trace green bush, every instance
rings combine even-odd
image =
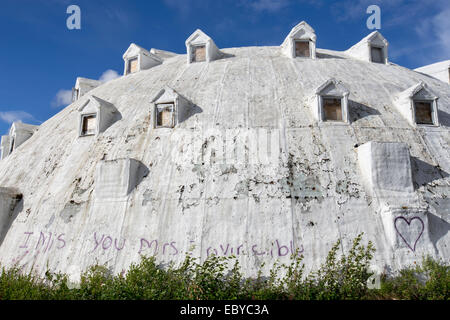
[[[306,275],[302,256],[292,255],[290,264],[275,264],[266,277],[262,276],[263,264],[255,278],[243,278],[237,258],[212,256],[202,263],[188,255],[180,267],[158,265],[154,257],[142,257],[140,263],[131,265],[126,273],[114,275],[104,266],[93,266],[83,273],[79,285],[74,288],[69,282],[67,275],[47,273],[44,280],[32,274],[23,274],[17,267],[7,270],[3,268],[0,275],[0,300],[141,300],[179,299],[186,300],[217,300],[250,299],[265,300],[269,299],[292,300],[394,299],[421,299],[448,300],[450,280],[449,266],[443,262],[435,261],[427,256],[420,265],[403,269],[394,277],[382,276],[381,289],[368,289],[367,282],[371,274],[368,270],[375,250],[371,242],[366,245],[362,244],[362,233],[354,239],[352,246],[346,254],[340,254],[341,240],[337,242],[330,250],[325,261],[318,270]]]
[[[429,257],[425,257],[421,265],[402,269],[397,276],[389,278],[385,276],[382,280],[380,294],[384,298],[415,300],[449,300],[450,296],[450,267],[442,262],[436,261]]]

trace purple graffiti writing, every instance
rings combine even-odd
[[[123,249],[125,245],[126,239],[123,239],[122,242],[121,246],[117,245],[120,244],[120,240],[116,238],[113,239],[112,237],[108,235],[102,234],[101,238],[98,238],[97,234],[95,231],[93,236],[95,244],[94,248],[91,252],[91,253],[97,250],[101,245],[102,250],[107,250],[113,247],[115,250],[119,251]]]
[[[140,254],[148,249],[150,249],[154,247],[153,251],[153,255],[156,255],[158,252],[158,248],[162,247],[162,255],[166,254],[166,250],[170,252],[169,254],[172,255],[177,255],[179,252],[176,246],[176,242],[172,241],[173,242],[166,242],[162,244],[162,246],[159,246],[159,244],[158,240],[154,240],[150,241],[144,238],[140,238],[140,248],[138,252],[138,254]]]
[[[424,224],[423,220],[419,217],[413,217],[408,220],[408,219],[402,216],[400,216],[395,218],[394,222],[394,226],[396,231],[401,238],[408,247],[408,248],[414,252],[415,252],[417,242],[418,242],[422,235],[424,231]],[[410,229],[412,221],[417,221],[420,225],[420,230],[414,241],[409,242],[405,237],[407,236],[403,234],[399,231],[398,225],[405,222]],[[413,245],[410,244],[414,242]]]
[[[61,249],[65,247],[66,243],[64,239],[64,232],[58,235],[52,232],[46,233],[41,231],[38,238],[35,246],[30,244],[30,242],[33,238],[34,232],[24,232],[26,238],[23,244],[19,248],[23,249],[27,249],[38,250],[44,249],[43,252],[49,251],[53,246],[55,242],[55,237],[57,243],[55,247],[58,249]]]
[[[269,255],[274,258],[274,253],[275,251],[275,256],[282,257],[295,254],[297,251],[298,255],[303,254],[304,250],[303,245],[298,248],[294,248],[294,244],[293,241],[290,241],[289,246],[282,243],[277,239],[272,244],[276,248],[271,247],[269,251],[265,250],[259,249],[257,243],[249,246],[252,255],[257,256]],[[219,245],[220,251],[216,248],[211,246],[207,247],[206,252],[206,256],[215,255],[219,255],[226,256],[229,254],[233,255],[234,249],[227,243],[226,245],[222,244]],[[243,249],[244,245],[240,244],[236,249],[236,255],[245,254]]]

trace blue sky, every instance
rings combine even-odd
[[[0,0],[0,37],[2,45],[0,52],[1,69],[0,82],[0,134],[5,134],[13,121],[20,120],[27,123],[40,124],[64,108],[68,92],[74,85],[77,76],[107,80],[123,72],[123,55],[130,43],[134,42],[148,49],[155,48],[181,53],[185,51],[184,41],[195,29],[200,28],[213,38],[218,47],[280,45],[293,26],[305,19],[316,31],[318,48],[345,50],[371,32],[366,26],[368,5],[375,4],[380,6],[382,23],[380,32],[389,40],[390,60],[410,69],[450,58],[450,0],[423,0],[419,1],[397,0],[382,1],[370,0],[342,0],[338,1],[312,0],[151,0]],[[81,30],[68,30],[66,26],[67,15],[66,10],[71,3],[81,7]]]

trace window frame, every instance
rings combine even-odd
[[[131,74],[136,73],[139,71],[139,55],[137,56],[132,57],[128,59],[127,60],[127,75]],[[131,72],[131,63],[136,60],[138,65],[138,70],[137,70],[133,72]]]
[[[159,103],[155,104],[155,128],[174,128],[175,126],[175,102],[166,102],[164,103]],[[158,122],[158,117],[160,113],[159,111],[160,109],[162,110],[167,109],[170,108],[171,110],[172,115],[171,118],[171,126],[163,125],[159,125]]]
[[[369,45],[370,55],[370,61],[373,63],[384,64],[386,63],[385,48],[385,47],[379,45],[375,45],[371,44]],[[373,48],[380,49],[381,53],[381,62],[374,61],[372,51]]]
[[[437,120],[436,117],[437,108],[436,104],[436,100],[428,99],[419,99],[421,98],[416,99],[412,98],[412,106],[413,112],[414,122],[416,126],[438,126]],[[416,112],[416,103],[428,103],[430,106],[431,110],[431,123],[418,123],[417,121]]]
[[[345,104],[345,96],[329,95],[319,95],[318,98],[319,98],[320,116],[320,123],[337,124],[348,124],[348,116],[346,115]],[[325,119],[324,100],[326,99],[339,99],[341,103],[341,114],[342,120],[329,120]]]
[[[208,60],[207,57],[207,45],[205,44],[197,44],[195,45],[191,45],[191,63],[204,62],[205,62]],[[198,48],[202,48],[202,46],[205,50],[205,56],[204,60],[198,61],[196,58],[196,49]]]
[[[80,117],[80,126],[79,131],[80,129],[79,136],[80,137],[85,137],[94,136],[97,134],[98,130],[98,121],[99,121],[97,113],[85,113],[87,114],[82,114]],[[84,122],[86,118],[91,118],[91,117],[95,118],[96,123],[95,124],[95,129],[93,133],[84,133],[83,129],[84,125]]]
[[[293,39],[293,44],[294,58],[302,58],[311,59],[312,57],[312,53],[311,42],[313,42],[309,39]],[[308,45],[308,56],[299,56],[297,55],[296,44],[299,43],[307,43]]]

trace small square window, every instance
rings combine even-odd
[[[433,124],[432,109],[432,102],[428,101],[414,101],[416,123],[419,124]]]
[[[371,58],[372,62],[378,63],[382,63],[386,62],[384,60],[383,49],[379,47],[371,47]]]
[[[192,62],[201,62],[206,61],[206,47],[204,46],[195,46],[193,47],[192,58]]]
[[[174,126],[174,111],[173,113],[174,108],[173,104],[163,104],[161,105],[157,105],[156,112],[156,127],[164,127],[173,128]]]
[[[323,121],[342,121],[342,110],[341,99],[339,98],[334,98],[324,97],[322,98],[323,102]]]
[[[295,56],[298,57],[310,57],[310,50],[309,41],[296,41],[295,44]]]
[[[138,58],[136,57],[137,58],[133,58],[129,60],[128,61],[128,74],[137,72],[138,70]]]
[[[86,115],[82,116],[81,132],[81,136],[95,135],[96,131],[96,116],[95,114],[93,115]]]

